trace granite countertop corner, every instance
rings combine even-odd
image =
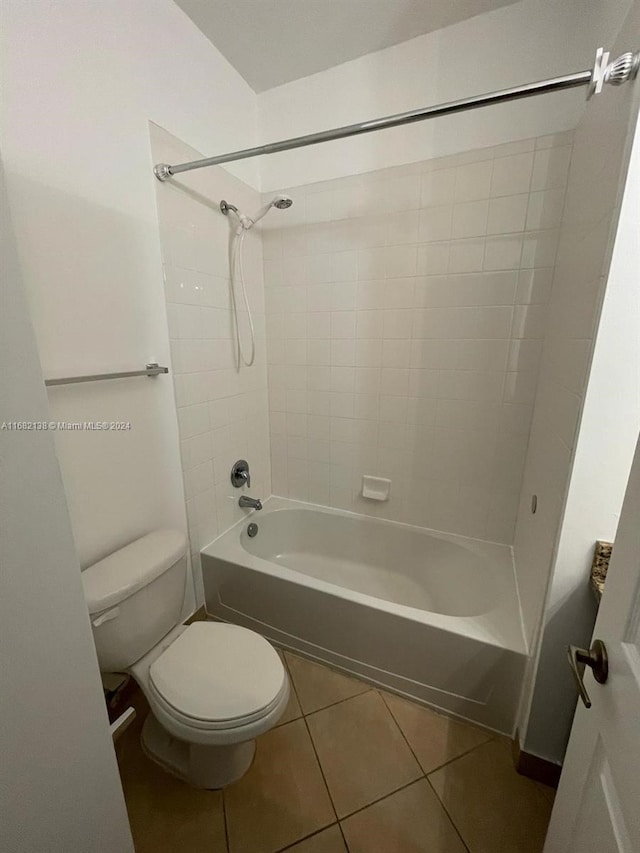
[[[598,602],[601,600],[613,546],[613,543],[597,540],[595,547],[590,579],[592,589]]]

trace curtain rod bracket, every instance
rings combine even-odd
[[[168,164],[160,163],[155,165],[153,170],[155,175],[157,179],[163,182],[167,180],[172,175],[171,168]]]
[[[591,78],[587,92],[587,101],[596,94],[600,94],[606,81],[606,74],[609,63],[609,52],[600,47],[596,52]]]
[[[587,99],[590,99],[593,95],[600,94],[605,84],[618,86],[636,77],[640,66],[640,52],[629,51],[618,56],[615,60],[609,61],[610,53],[598,47],[596,54],[591,80],[587,93]]]
[[[638,75],[638,71],[640,67],[640,52],[626,52],[612,62],[608,64],[605,74],[605,82],[612,85],[621,85],[629,80],[633,80]]]

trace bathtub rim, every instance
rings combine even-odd
[[[395,613],[416,622],[468,637],[492,646],[527,656],[530,654],[524,630],[521,605],[512,547],[503,543],[496,543],[345,510],[277,496],[271,496],[263,502],[263,512],[267,514],[294,509],[319,512],[407,530],[451,542],[471,551],[477,549],[483,558],[500,557],[502,563],[501,572],[508,572],[508,576],[500,581],[509,587],[506,591],[509,601],[502,600],[496,608],[476,616],[451,616],[392,602],[320,579],[253,554],[243,547],[240,540],[240,531],[251,521],[259,522],[255,511],[250,512],[200,550],[200,555],[234,564],[297,584],[381,611]],[[500,639],[492,635],[490,630],[501,615],[508,625],[507,638]]]

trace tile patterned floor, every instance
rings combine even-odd
[[[541,853],[553,799],[552,791],[517,774],[513,768],[508,741],[481,729],[456,721],[285,651],[283,655],[293,687],[288,707],[277,727],[259,739],[255,762],[244,778],[222,791],[197,791],[160,770],[141,753],[138,736],[147,707],[139,694],[139,717],[118,743],[117,754],[137,853],[281,853]]]

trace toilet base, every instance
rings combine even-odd
[[[174,737],[162,727],[153,714],[149,713],[142,728],[141,739],[143,750],[148,757],[167,771],[198,788],[213,789],[222,788],[240,779],[248,770],[252,763],[255,752],[255,740],[221,746],[209,746],[188,743]]]

